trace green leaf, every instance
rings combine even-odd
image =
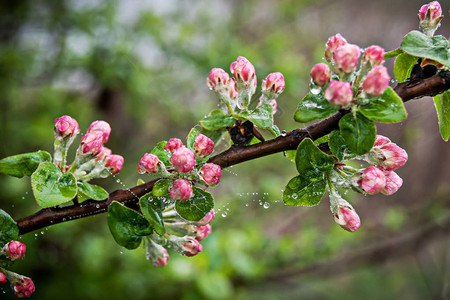
[[[324,180],[312,181],[299,175],[291,179],[284,190],[283,195],[283,200],[287,205],[294,206],[314,206],[318,204],[323,196],[325,191],[326,185]]]
[[[396,49],[389,52],[385,53],[384,59],[389,59],[394,57],[403,53],[403,51],[399,48]]]
[[[331,152],[335,155],[338,160],[339,161],[343,161],[345,156],[351,153],[346,144],[345,141],[341,135],[339,130],[335,130],[330,133],[329,145]]]
[[[394,66],[394,75],[398,82],[404,82],[408,79],[410,78],[412,69],[419,59],[415,56],[410,55],[406,53],[402,53],[396,58]]]
[[[247,110],[242,111],[240,114],[233,114],[233,117],[237,119],[241,119],[248,120],[254,124],[256,126],[260,128],[271,130],[273,125],[273,120],[272,113],[273,107],[269,104],[265,104],[259,108],[254,110],[249,111]]]
[[[332,170],[335,162],[333,157],[323,152],[315,145],[311,139],[304,139],[298,146],[295,160],[297,169],[300,175],[307,178],[311,180],[321,180],[323,177],[323,173]]]
[[[172,184],[173,181],[168,179],[159,179],[155,184],[152,191],[153,196],[157,197],[161,197],[167,195],[169,192],[169,188]]]
[[[329,136],[327,135],[325,135],[315,140],[314,141],[315,144],[318,145],[322,144],[323,143],[327,143],[329,140]]]
[[[167,141],[161,141],[154,147],[150,153],[155,155],[159,158],[161,162],[163,162],[165,166],[169,166],[170,164],[169,160],[170,158],[170,157],[166,151],[164,149],[165,144],[166,146]]]
[[[201,219],[209,212],[214,208],[214,201],[211,194],[196,187],[193,187],[194,195],[189,200],[185,201],[176,201],[175,206],[177,213],[183,218],[190,221],[196,221]]]
[[[138,179],[137,181],[137,185],[141,185],[145,183],[145,181],[141,179]]]
[[[4,245],[12,240],[16,240],[18,238],[19,230],[16,223],[11,216],[1,209],[0,210],[0,247],[1,249]]]
[[[275,138],[281,135],[281,132],[277,125],[273,125],[270,131],[272,134],[274,138]]]
[[[375,141],[376,131],[376,127],[374,123],[359,112],[350,113],[341,118],[340,123],[339,121],[340,132],[346,144],[351,151],[357,155],[361,155],[367,152],[372,148]]]
[[[36,171],[31,175],[31,183],[34,196],[39,206],[43,208],[56,206],[72,200],[77,195],[77,185],[75,176],[71,173],[67,173],[63,174],[59,168],[52,163],[48,162],[45,162],[40,164]]]
[[[163,235],[165,232],[164,222],[163,219],[162,212],[165,206],[164,203],[164,197],[153,197],[152,193],[148,193],[140,198],[139,204],[142,212],[144,216],[148,221],[154,229],[159,235]]]
[[[114,239],[119,245],[131,250],[132,249],[136,249],[140,244],[143,236],[148,235],[152,233],[152,229],[149,223],[145,217],[139,213],[129,208],[128,208],[116,201],[113,201],[108,208],[107,217],[108,225],[111,233]]]
[[[10,176],[21,178],[24,176],[29,176],[38,168],[39,164],[43,162],[47,162],[51,161],[51,156],[48,152],[44,151],[38,151],[36,152],[20,154],[12,156],[7,157],[0,160],[0,172]]]
[[[193,146],[195,141],[195,138],[199,133],[200,135],[200,131],[195,128],[192,128],[188,134],[187,141],[187,143],[186,144],[189,149],[193,150]]]
[[[235,122],[235,120],[232,116],[232,114],[224,114],[221,110],[220,113],[217,110],[216,112],[211,114],[198,122],[204,128],[208,130],[216,130],[224,128],[229,126],[233,126]]]
[[[402,121],[407,118],[407,113],[402,100],[395,92],[391,87],[388,87],[381,96],[370,97],[368,104],[362,105],[359,108],[359,110],[364,116],[373,121],[387,123],[394,123]]]
[[[325,118],[337,112],[339,108],[329,103],[329,101],[324,98],[324,94],[322,90],[318,94],[314,94],[310,92],[301,100],[298,106],[294,116],[295,121],[302,123],[308,122],[313,120]]]
[[[80,181],[76,183],[79,191],[84,194],[90,198],[94,200],[102,200],[107,199],[109,195],[108,192],[101,187],[96,185],[93,185],[83,181]],[[79,202],[81,202],[79,198]]]
[[[428,58],[443,64],[450,67],[449,48],[450,48],[448,40],[442,36],[436,36],[430,37],[419,31],[411,31],[404,37],[400,47],[405,52],[411,55],[424,58]]]
[[[447,91],[442,94],[434,96],[434,101],[438,117],[438,120],[440,132],[442,137],[444,141],[448,141],[450,136],[450,92],[448,91]]]
[[[295,163],[296,153],[298,151],[294,150],[289,150],[285,151],[285,156],[293,162]]]

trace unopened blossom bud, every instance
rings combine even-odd
[[[249,104],[251,97],[255,92],[257,83],[256,75],[254,67],[245,57],[239,56],[235,62],[230,65],[230,70],[233,74],[236,81],[238,91],[240,96],[239,100],[237,104],[241,109],[246,108]]]
[[[443,17],[442,14],[442,9],[438,1],[434,1],[422,6],[419,11],[418,17],[420,22],[419,26],[422,31],[429,36],[433,36],[435,32],[440,25],[440,22]]]
[[[382,64],[384,61],[385,50],[381,47],[376,45],[374,45],[365,49],[363,57],[363,61],[370,63],[373,66]]]
[[[231,79],[230,78],[229,85],[229,98],[233,100],[236,100],[238,98],[239,94],[236,88],[236,85],[235,80]]]
[[[213,208],[209,213],[206,214],[203,218],[193,223],[197,226],[203,226],[209,224],[215,217],[215,212]]]
[[[277,72],[273,73],[270,73],[262,82],[262,93],[267,95],[268,98],[276,98],[284,91],[285,87],[285,82],[284,77],[281,72]]]
[[[94,156],[98,155],[101,151],[103,147],[103,133],[99,131],[93,131],[95,132],[86,133],[83,137],[80,144],[82,153],[86,155],[90,155]]]
[[[381,191],[382,194],[387,195],[391,195],[398,191],[398,189],[402,186],[403,182],[402,178],[396,173],[393,171],[386,171],[385,173],[386,183],[385,187]]]
[[[107,159],[112,153],[112,151],[108,148],[103,146],[102,149],[98,155],[96,156],[95,161],[102,161]]]
[[[202,182],[209,186],[215,185],[219,183],[221,178],[222,173],[221,168],[219,165],[212,163],[205,163],[207,164],[203,165],[199,172],[200,178]]]
[[[59,118],[55,119],[54,135],[56,139],[60,141],[71,138],[75,136],[80,132],[79,127],[79,126],[76,120],[71,117],[67,115],[64,115]]]
[[[103,144],[107,142],[109,138],[111,132],[111,128],[109,124],[109,123],[106,122],[101,120],[97,120],[97,121],[92,122],[87,132],[87,133],[96,132],[101,132],[102,134],[103,140]]]
[[[186,237],[184,237],[185,242],[182,244],[181,249],[182,254],[183,254],[189,257],[195,256],[203,250],[203,246],[200,244],[198,240],[192,237],[188,236]]]
[[[11,241],[5,245],[2,250],[3,254],[9,259],[13,261],[21,259],[24,257],[26,250],[26,246],[25,244],[18,241]]]
[[[192,170],[194,168],[195,164],[195,156],[193,152],[189,149],[185,147],[182,147],[175,150],[171,158],[170,157],[170,161],[175,169],[180,172],[188,172]]]
[[[314,65],[312,69],[310,74],[313,81],[317,86],[323,86],[330,80],[331,76],[331,71],[328,65],[324,63],[319,63],[315,65]]]
[[[208,225],[198,227],[196,231],[195,238],[196,239],[199,241],[201,241],[205,239],[212,231],[211,226],[210,224],[206,224]]]
[[[219,68],[213,68],[210,72],[208,78],[207,76],[206,82],[208,87],[216,92],[220,92],[226,88],[230,79],[228,73],[226,73],[223,69]]]
[[[389,84],[390,77],[387,71],[386,67],[379,65],[372,68],[368,73],[363,83],[363,89],[367,94],[375,96],[379,96],[383,94]]]
[[[360,48],[356,45],[352,44],[346,44],[337,48],[334,54],[335,70],[338,73],[342,72],[348,74],[354,72],[358,63],[359,58],[361,54]]]
[[[379,151],[376,152],[378,160],[378,166],[386,170],[391,171],[397,169],[401,167],[405,164],[408,159],[408,155],[406,151],[394,143],[389,143],[379,148]]]
[[[170,190],[170,197],[174,200],[186,201],[186,200],[190,199],[193,195],[193,190],[191,185],[188,180],[182,179],[177,179],[173,184]]]
[[[7,281],[7,279],[4,273],[0,271],[0,285],[6,283]]]
[[[116,175],[116,174],[120,173],[121,170],[123,166],[124,160],[124,158],[120,155],[112,154],[107,158],[105,163],[105,167],[109,169],[112,175]]]
[[[18,298],[29,297],[35,292],[35,287],[33,282],[30,278],[23,276],[19,275],[14,281],[12,285],[15,294]]]
[[[153,154],[146,153],[141,159],[137,166],[137,169],[138,173],[143,174],[148,172],[149,173],[157,173],[161,168],[161,162],[159,159],[159,157]]]
[[[334,215],[335,222],[341,226],[344,229],[348,231],[353,232],[357,231],[360,227],[361,224],[360,219],[358,215],[354,209],[350,205],[348,206],[338,206],[336,211]]]
[[[324,97],[332,104],[337,106],[344,107],[348,105],[352,102],[353,98],[353,92],[350,83],[336,80],[332,80],[327,88],[324,93]]]
[[[274,115],[277,111],[277,105],[278,107],[276,99],[272,99],[268,104],[270,104],[272,107],[272,115]]]
[[[195,138],[194,145],[193,143],[193,148],[195,152],[199,157],[203,158],[210,155],[213,151],[214,149],[214,143],[211,139],[206,136],[202,134],[198,134]]]
[[[339,33],[329,38],[326,44],[325,57],[325,58],[328,62],[332,62],[333,60],[334,54],[337,48],[346,44],[347,44],[346,38],[342,37]]]
[[[382,135],[376,135],[375,144],[374,142],[374,147],[378,146],[382,146],[386,144],[391,143],[391,140],[388,138]]]
[[[168,264],[169,260],[169,256],[168,252],[164,247],[150,239],[149,240],[147,247],[147,259],[149,259],[155,267],[162,267]]]
[[[370,166],[362,171],[358,174],[357,183],[365,192],[372,195],[381,192],[385,187],[386,183],[386,179],[383,171],[376,167]]]
[[[164,150],[170,153],[172,153],[177,149],[183,147],[183,144],[181,140],[177,138],[172,138],[165,144],[164,149]]]

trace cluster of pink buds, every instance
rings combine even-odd
[[[418,17],[419,19],[419,26],[422,32],[429,36],[433,36],[435,32],[440,25],[440,23],[443,17],[442,12],[441,4],[437,1],[433,1],[422,6],[419,11]]]

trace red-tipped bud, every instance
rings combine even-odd
[[[331,76],[331,71],[328,65],[324,63],[319,63],[315,65],[314,65],[312,69],[310,74],[313,81],[317,86],[323,86],[330,80]]]
[[[357,183],[364,191],[371,195],[376,194],[382,191],[385,187],[386,183],[386,179],[383,171],[376,167],[370,166],[358,174],[358,178]]]
[[[3,254],[9,259],[13,261],[21,259],[23,259],[24,256],[26,251],[26,246],[25,244],[18,241],[11,241],[5,245],[2,250]]]
[[[338,47],[334,53],[335,69],[336,72],[351,73],[355,71],[359,58],[361,54],[360,48],[356,45],[350,44],[345,44],[345,45]]]
[[[252,85],[256,85],[256,78],[255,69],[254,67],[245,57],[239,56],[236,61],[231,64],[230,66],[230,70],[231,72],[237,80],[243,82],[244,86],[248,87]]]
[[[86,133],[83,137],[80,144],[81,146],[82,153],[86,155],[90,155],[94,156],[98,155],[101,151],[103,147],[103,133],[99,131],[93,131],[95,132]]]
[[[327,61],[332,62],[336,49],[343,45],[347,44],[346,38],[342,37],[339,33],[329,38],[326,44],[325,57]]]
[[[215,185],[219,183],[221,178],[222,173],[221,168],[219,165],[212,163],[206,163],[200,170],[199,174],[202,181],[204,183],[209,186]]]
[[[386,144],[391,143],[391,140],[388,138],[384,136],[380,135],[376,135],[375,144],[374,142],[374,147],[378,146],[382,146]]]
[[[228,73],[226,73],[223,69],[219,68],[214,68],[210,71],[209,75],[206,80],[207,86],[211,89],[217,92],[219,92],[227,86],[230,79]]]
[[[206,224],[208,225],[198,227],[196,231],[195,238],[196,239],[199,241],[201,241],[205,239],[212,231],[211,226],[210,224]]]
[[[203,158],[210,155],[213,151],[214,149],[214,143],[211,139],[206,136],[202,134],[198,134],[195,138],[194,145],[193,143],[193,148],[195,152],[199,157]]]
[[[186,201],[187,200],[191,198],[193,194],[193,190],[191,185],[188,180],[182,179],[177,179],[173,184],[170,190],[170,197],[174,200]]]
[[[7,282],[7,279],[4,273],[0,271],[0,285],[1,285]]]
[[[383,94],[389,84],[390,77],[385,67],[380,65],[372,68],[368,73],[363,83],[363,89],[367,94],[375,96],[379,96]]]
[[[77,135],[80,131],[79,126],[76,120],[71,117],[67,115],[62,116],[62,117],[55,119],[54,135],[56,140],[62,141],[62,140],[70,138]]]
[[[324,93],[324,97],[332,104],[337,106],[344,107],[348,105],[352,102],[353,98],[353,92],[351,86],[349,82],[345,82],[334,80],[332,80],[327,88]]]
[[[18,298],[29,297],[34,293],[35,289],[35,287],[33,281],[29,278],[24,276],[20,276],[13,284],[13,289],[15,294]]]
[[[203,226],[209,224],[215,217],[215,212],[213,208],[209,213],[206,214],[203,218],[193,223],[197,226]]]
[[[170,153],[172,153],[177,149],[183,147],[183,144],[181,140],[177,138],[172,138],[165,144],[164,149],[166,151]]]
[[[440,26],[440,22],[443,17],[442,14],[442,9],[438,1],[434,1],[422,6],[419,12],[418,17],[420,22],[419,25],[420,29],[426,34],[433,37],[435,30]]]
[[[121,170],[123,166],[124,160],[124,159],[121,155],[111,154],[106,160],[105,167],[109,169],[112,175],[116,175],[116,174],[120,173]]]
[[[148,172],[149,173],[157,173],[161,168],[161,162],[159,159],[159,157],[153,154],[146,153],[141,159],[137,166],[137,169],[138,173],[143,174]]]
[[[106,122],[101,120],[97,120],[97,121],[92,122],[87,132],[87,133],[96,132],[101,132],[102,134],[103,140],[103,144],[107,142],[109,138],[111,132],[111,128],[109,124],[109,123]]]
[[[385,50],[381,47],[376,45],[374,45],[365,49],[363,57],[363,60],[370,63],[373,66],[382,64],[384,61]]]
[[[237,99],[239,95],[239,94],[236,88],[236,84],[234,80],[232,79],[230,79],[229,84],[229,98],[232,99]]]
[[[198,240],[192,237],[184,237],[185,242],[181,247],[182,254],[186,255],[186,256],[190,257],[194,256],[198,254],[203,250],[203,246],[200,244]]]
[[[401,167],[405,164],[408,159],[408,155],[406,151],[394,143],[388,143],[380,148],[377,152],[379,160],[378,166],[386,170],[391,171],[397,169]]]
[[[358,215],[354,209],[350,206],[338,206],[336,213],[334,215],[335,222],[341,226],[344,229],[348,231],[353,232],[357,231],[360,227],[361,224],[360,219]]]
[[[180,172],[188,172],[192,170],[194,168],[195,164],[195,156],[193,152],[187,148],[186,147],[182,147],[175,150],[170,160],[170,161],[175,169]]]
[[[102,147],[102,149],[98,155],[96,156],[95,160],[98,161],[102,161],[107,159],[112,153],[112,152],[109,148],[105,147]]]
[[[265,94],[269,95],[269,98],[275,98],[283,92],[285,88],[285,82],[284,77],[281,72],[276,72],[274,73],[270,73],[262,82],[262,93]]]
[[[150,240],[148,245],[147,248],[147,259],[149,259],[155,267],[162,267],[168,264],[169,260],[169,256],[168,252],[164,247],[157,243],[156,243],[152,240]]]
[[[393,171],[387,171],[385,172],[386,184],[383,190],[381,190],[381,193],[385,195],[391,195],[398,191],[398,190],[402,185],[403,181],[401,177]]]

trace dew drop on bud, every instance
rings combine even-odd
[[[312,94],[317,95],[320,93],[321,89],[319,88],[312,88],[311,91]]]
[[[222,215],[223,218],[226,218],[227,216],[227,212],[223,212]]]

